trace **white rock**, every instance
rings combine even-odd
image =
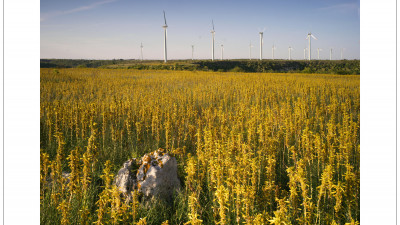
[[[175,190],[180,189],[180,182],[177,175],[177,162],[175,158],[168,155],[169,154],[165,154],[159,158],[158,162],[155,158],[151,164],[145,175],[145,179],[138,181],[139,192],[143,193],[144,196],[149,197],[155,196],[160,197],[167,198],[171,198]]]
[[[115,184],[128,201],[131,201],[132,193],[137,188],[140,194],[141,192],[145,198],[156,197],[171,199],[175,190],[180,188],[180,182],[177,175],[177,162],[175,158],[166,153],[161,148],[151,153],[144,155],[141,160],[137,162],[136,159],[130,160],[124,163],[123,168],[120,169],[115,179]],[[134,170],[139,166],[138,171]]]
[[[137,188],[136,187],[137,183],[136,180],[135,171],[133,171],[136,163],[136,159],[132,159],[127,161],[123,164],[123,168],[120,169],[115,179],[115,184],[121,192],[127,199],[127,201],[130,201],[132,196],[132,191]]]

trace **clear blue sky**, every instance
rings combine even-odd
[[[321,48],[320,57],[324,59],[329,59],[329,48],[333,48],[333,59],[340,59],[340,49],[345,48],[343,57],[347,59],[360,59],[360,0],[252,0],[244,1],[210,0],[197,1],[185,0],[148,0],[144,1],[120,0],[41,0],[41,58],[96,59],[138,59],[140,55],[140,44],[143,43],[143,53],[145,59],[163,59],[163,9],[166,13],[168,28],[168,59],[186,59],[191,58],[191,45],[195,45],[194,57],[198,59],[211,59],[211,20],[214,19],[216,47],[215,56],[218,60],[221,54],[220,45],[224,44],[224,59],[249,58],[249,44],[252,43],[252,58],[259,58],[259,31],[265,28],[264,37],[263,58],[269,60],[272,56],[272,45],[276,44],[275,58],[288,59],[288,46],[293,46],[292,59],[303,59],[304,48],[309,46],[305,36],[311,31],[319,40],[312,40],[312,58],[317,58],[317,48]]]

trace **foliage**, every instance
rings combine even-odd
[[[224,60],[220,61],[200,60],[174,60],[164,63],[162,61],[150,60],[143,61],[133,60],[78,60],[56,59],[41,59],[41,68],[70,68],[74,67],[79,68],[97,68],[99,67],[104,68],[119,69],[156,70],[194,71],[200,70],[204,71],[233,72],[250,72],[289,73],[310,73],[327,74],[350,75],[360,75],[360,60],[314,60],[310,61],[304,60],[251,60]]]

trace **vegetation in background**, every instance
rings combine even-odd
[[[203,71],[232,72],[258,72],[281,73],[313,73],[324,74],[353,75],[360,75],[360,60],[314,60],[310,61],[306,60],[251,60],[226,60],[222,61],[198,60],[172,60],[165,64],[161,61],[151,60],[142,61],[134,60],[83,60],[41,59],[41,68],[99,68],[97,67],[106,68],[119,69],[123,68],[127,69],[150,70],[168,70]]]
[[[41,69],[40,135],[41,183],[40,196],[41,224],[283,224],[359,224],[360,218],[360,76],[349,76],[301,74],[230,73],[143,70],[74,68],[76,69]],[[133,202],[126,203],[116,188],[111,185],[115,175],[125,161],[132,157],[139,157],[160,147],[164,148],[178,160],[178,174],[182,182],[182,188],[171,202],[155,200],[146,203],[142,202],[140,194],[134,193]],[[71,173],[68,178],[63,172]]]

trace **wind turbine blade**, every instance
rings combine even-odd
[[[167,26],[166,18],[164,9],[163,11],[164,15],[165,25]]]
[[[212,19],[213,32],[214,30],[214,24]]]
[[[311,37],[315,39],[315,40],[319,40],[312,34],[311,33]]]

